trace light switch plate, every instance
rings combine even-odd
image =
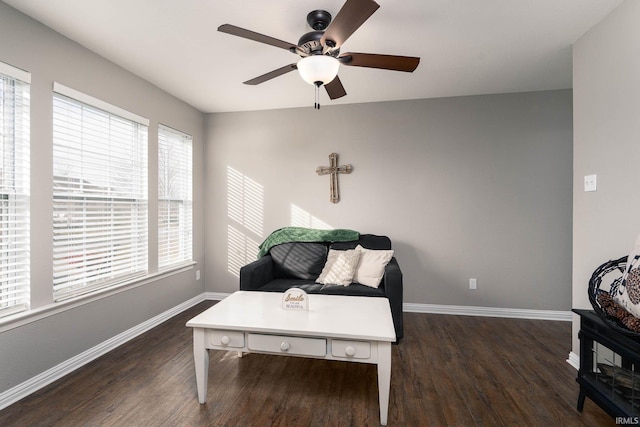
[[[587,192],[593,192],[597,190],[597,175],[593,174],[594,175],[588,175],[584,177],[584,191]]]

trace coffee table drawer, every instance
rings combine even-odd
[[[273,335],[253,334],[248,334],[248,350],[260,351],[307,356],[326,356],[326,339],[299,337]]]
[[[241,348],[245,345],[243,332],[233,331],[211,330],[208,334],[208,341],[210,345],[237,348]]]
[[[361,359],[367,359],[371,357],[371,351],[370,342],[354,341],[332,340],[332,355],[336,357],[354,358]]]

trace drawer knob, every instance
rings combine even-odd
[[[287,341],[281,343],[280,348],[283,351],[288,351],[290,349],[290,345]]]
[[[226,336],[222,336],[220,341],[222,345],[226,346],[227,345],[230,343],[230,339],[229,337],[225,335]]]
[[[356,352],[355,348],[351,346],[347,346],[345,350],[345,354],[348,356],[354,356]]]

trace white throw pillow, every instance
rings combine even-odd
[[[361,252],[360,261],[352,281],[374,288],[378,288],[383,278],[386,265],[389,263],[394,254],[394,250],[371,250],[358,245],[355,249]]]
[[[628,257],[627,264],[621,283],[617,291],[613,296],[614,300],[624,307],[626,310],[636,317],[640,318],[640,236],[637,237],[634,247]]]
[[[345,251],[337,250],[329,250],[327,261],[320,275],[316,280],[316,283],[325,284],[330,284],[346,286],[351,285],[361,254],[361,252],[354,249]]]

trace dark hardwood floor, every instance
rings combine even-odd
[[[252,354],[239,359],[235,353],[211,351],[207,405],[200,405],[197,401],[192,352],[192,332],[184,323],[214,303],[204,302],[186,311],[65,377],[0,412],[0,426],[343,426],[378,426],[379,422],[376,366],[363,364]],[[571,324],[562,322],[405,313],[405,339],[392,349],[392,376],[388,426],[614,426],[615,422],[587,398],[582,414],[575,410],[579,387],[575,381],[576,371],[566,363],[571,341]]]

